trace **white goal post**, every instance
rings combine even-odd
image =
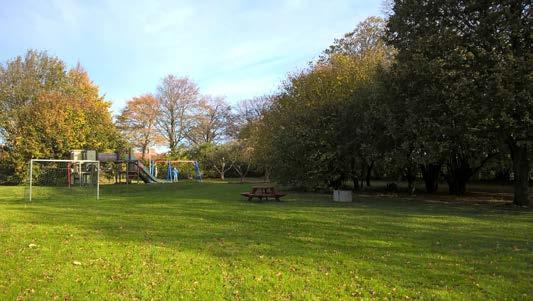
[[[31,159],[29,163],[29,201],[32,201],[35,185],[45,186],[48,184],[57,185],[60,181],[62,186],[70,188],[80,186],[78,187],[90,186],[88,185],[96,186],[96,199],[99,200],[100,194],[99,180],[100,168],[100,162],[93,160],[72,160],[50,159]]]

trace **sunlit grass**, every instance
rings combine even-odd
[[[32,203],[23,202],[23,187],[0,187],[0,299],[161,299],[243,299],[301,299],[403,299],[412,298],[431,299],[524,300],[531,297],[533,279],[531,234],[533,230],[533,213],[485,205],[452,205],[385,197],[361,197],[351,204],[332,204],[329,196],[312,194],[289,194],[283,202],[247,203],[238,193],[249,189],[249,184],[189,183],[157,185],[102,186],[102,200],[96,201],[93,194],[85,198],[51,192],[36,197]]]

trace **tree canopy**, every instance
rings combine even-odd
[[[43,52],[29,50],[24,57],[19,56],[0,67],[0,105],[2,109],[0,115],[0,133],[8,152],[7,161],[17,174],[13,181],[19,181],[26,169],[25,164],[30,158],[65,158],[71,149],[88,148],[99,150],[113,149],[122,142],[115,128],[109,109],[110,105],[99,93],[98,87],[91,82],[86,72],[80,65],[68,70],[62,61]]]

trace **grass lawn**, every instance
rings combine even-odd
[[[98,299],[102,300],[125,299],[279,300],[392,299],[461,300],[533,300],[533,212],[486,204],[476,205],[434,203],[423,200],[381,196],[356,196],[354,204],[333,204],[327,195],[291,194],[281,202],[247,203],[238,194],[249,189],[249,185],[214,183],[179,183],[162,185],[103,185],[101,200],[67,194],[55,195],[29,203],[20,200],[23,187],[0,187],[0,300],[23,299]]]

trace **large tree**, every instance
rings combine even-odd
[[[46,52],[40,52],[29,50],[24,57],[18,57],[0,66],[0,105],[2,109],[0,115],[0,132],[9,154],[8,163],[17,175],[24,176],[26,161],[32,158],[65,158],[71,149],[84,148],[103,150],[115,148],[120,141],[113,123],[109,109],[110,104],[99,94],[98,87],[91,82],[87,74],[79,64],[75,68],[67,70],[63,62],[57,58],[49,56]]]
[[[531,134],[533,103],[531,96],[531,17],[529,1],[423,1],[405,0],[395,2],[388,24],[388,40],[398,51],[396,64],[393,69],[395,78],[394,83],[398,88],[398,100],[414,114],[415,118],[406,118],[412,120],[420,155],[428,155],[436,162],[441,162],[446,166],[445,174],[451,193],[464,193],[466,181],[490,158],[499,151],[501,145],[507,144],[512,154],[515,172],[515,204],[528,204],[529,165],[527,151],[532,139]]]
[[[143,160],[147,151],[150,147],[157,145],[162,142],[162,138],[156,127],[156,123],[159,116],[158,103],[157,99],[152,94],[147,94],[142,96],[134,97],[128,101],[125,108],[121,112],[117,118],[117,123],[122,133],[128,141],[130,145],[140,148],[142,153]]]
[[[158,127],[161,133],[167,142],[168,147],[171,153],[177,153],[179,145],[186,138],[187,132],[191,126],[193,111],[199,100],[199,88],[193,81],[186,77],[179,77],[172,75],[167,75],[161,82],[157,89],[158,91],[156,96],[159,102],[159,108],[160,116],[158,119]]]
[[[194,113],[192,116],[190,127],[186,133],[186,138],[193,144],[198,145],[206,143],[218,143],[227,137],[230,132],[233,119],[231,107],[222,97],[203,96],[198,103]]]
[[[269,182],[273,163],[276,159],[272,151],[270,142],[273,137],[271,130],[273,128],[265,122],[265,114],[269,111],[277,96],[273,95],[268,95],[244,100],[238,103],[236,107],[236,112],[234,116],[234,123],[237,135],[234,138],[244,141],[249,145],[253,146],[252,150],[253,152],[252,157],[254,166],[264,173],[265,180]]]
[[[337,40],[322,56],[317,62],[301,72],[291,75],[284,84],[280,93],[274,97],[272,103],[254,127],[244,127],[250,129],[255,153],[271,161],[274,176],[283,181],[311,188],[340,187],[345,180],[352,180],[357,188],[361,180],[369,180],[373,168],[383,156],[386,134],[384,127],[386,121],[382,118],[388,114],[380,101],[382,86],[378,79],[379,70],[386,68],[392,56],[390,49],[378,38],[383,32],[384,20],[377,18],[369,18],[357,26],[354,31]]]
[[[291,76],[284,86],[283,92],[276,96],[272,105],[261,120],[260,133],[252,135],[257,140],[254,144],[265,150],[260,153],[276,158],[272,162],[273,173],[279,180],[313,188],[318,188],[326,186],[337,188],[342,185],[343,181],[351,179],[357,187],[361,179],[368,179],[372,169],[381,156],[383,141],[385,137],[383,122],[379,116],[383,114],[379,100],[380,84],[377,80],[377,73],[384,62],[384,52],[368,52],[360,57],[342,54],[334,54],[326,61],[320,61],[309,69]],[[270,145],[270,149],[265,149],[264,145]]]
[[[18,111],[36,100],[40,94],[49,91],[60,91],[64,90],[67,84],[67,79],[66,68],[63,62],[56,57],[49,56],[46,52],[41,52],[33,50],[29,50],[24,56],[19,56],[0,65],[0,134],[3,140],[8,143],[14,139],[19,129],[18,125]]]

